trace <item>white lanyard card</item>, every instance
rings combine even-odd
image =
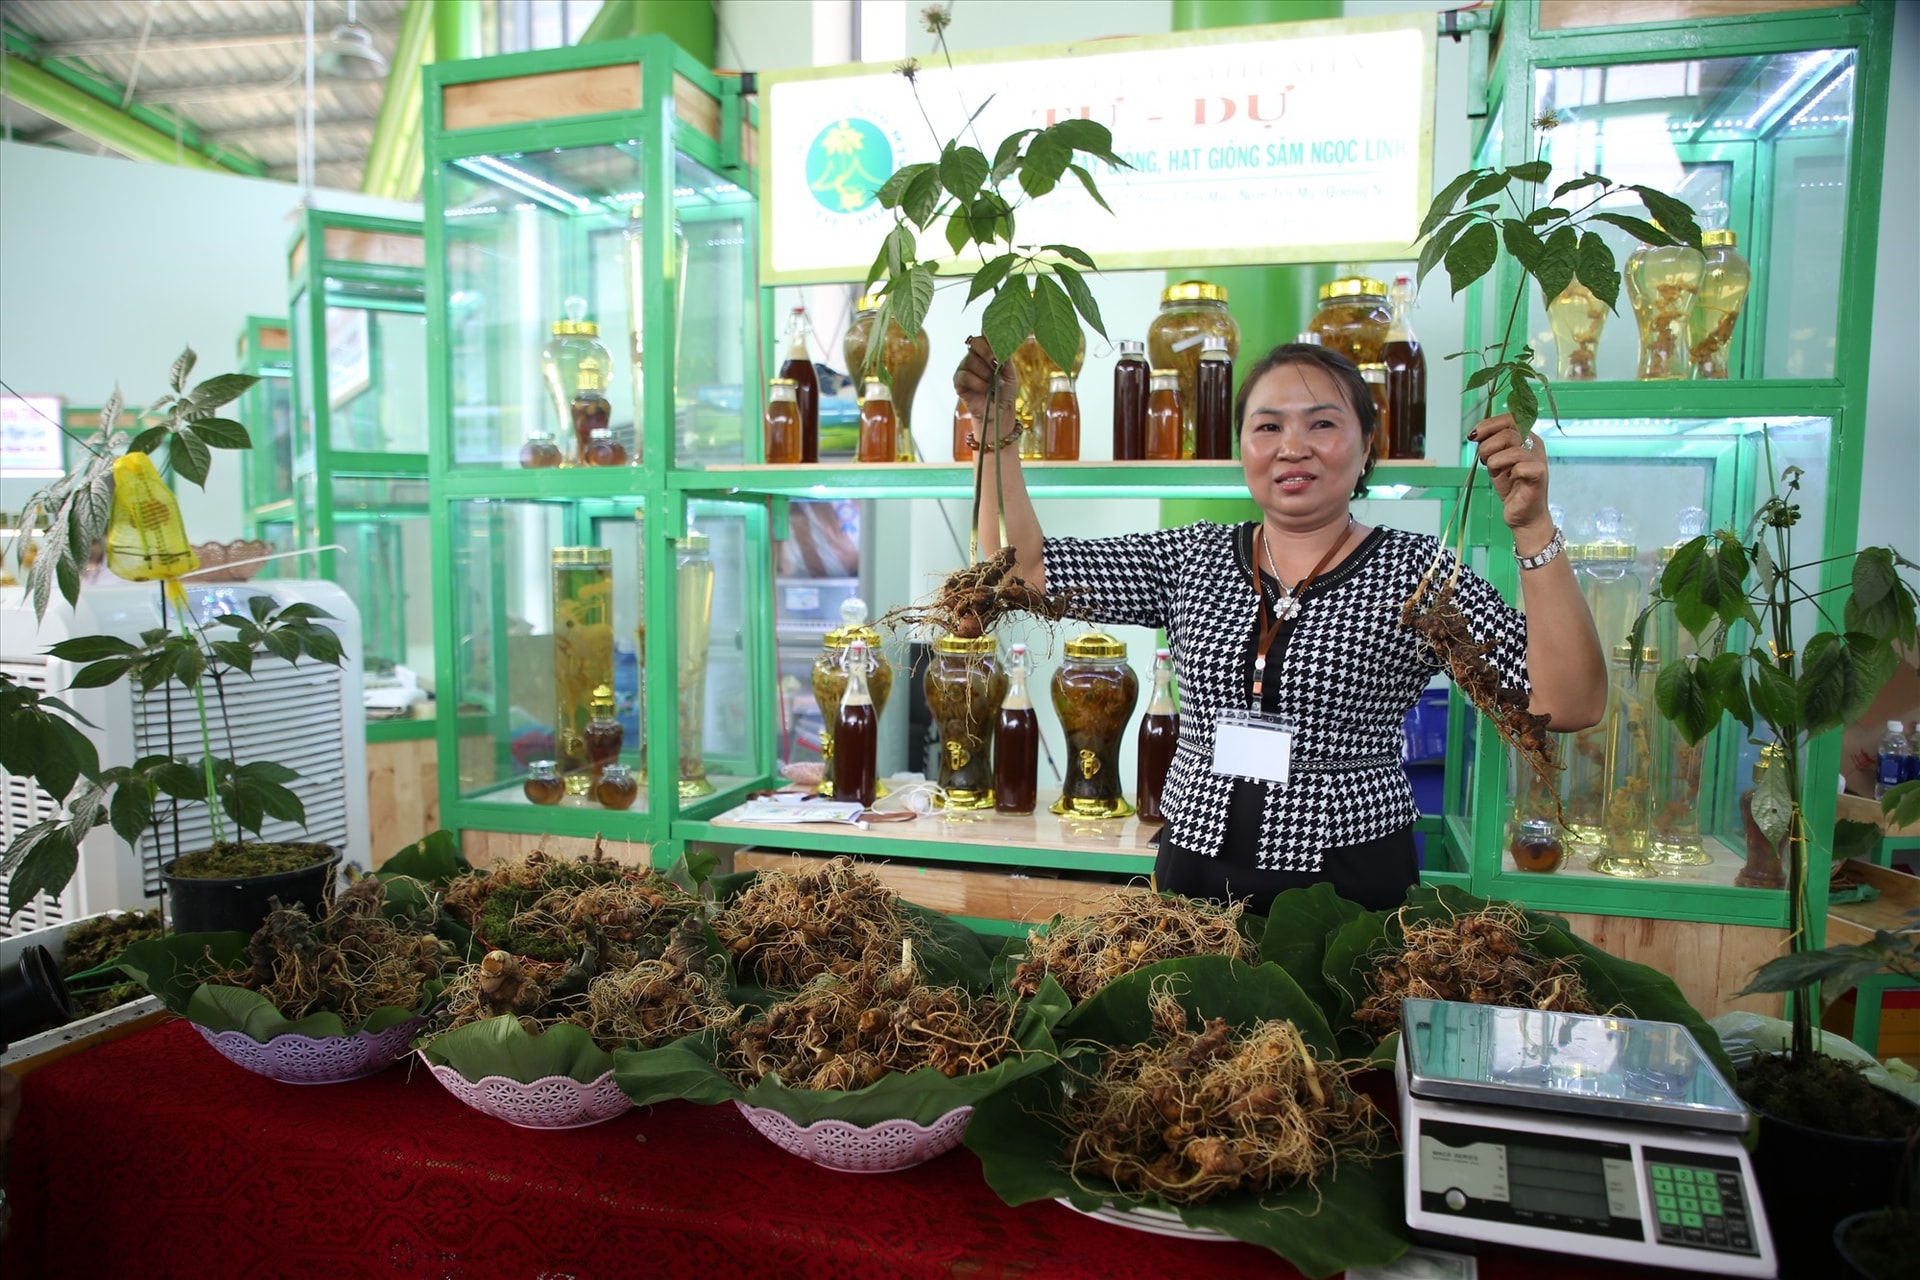
[[[1276,714],[1249,710],[1223,710],[1217,717],[1212,767],[1216,774],[1273,782],[1285,787],[1289,777],[1292,744],[1297,729],[1291,722]]]

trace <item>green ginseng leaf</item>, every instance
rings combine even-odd
[[[1423,283],[1426,275],[1439,263],[1463,228],[1473,220],[1473,214],[1468,212],[1457,215],[1428,237],[1420,256],[1417,269],[1417,283]]]
[[[1033,278],[1034,333],[1042,349],[1059,369],[1072,369],[1083,338],[1072,302],[1060,284],[1048,276],[1038,275]]]
[[[1496,169],[1487,173],[1472,184],[1467,191],[1466,200],[1471,204],[1500,194],[1509,184],[1510,179],[1507,170]]]
[[[933,166],[929,166],[908,184],[902,196],[901,207],[913,224],[922,229],[926,228],[933,218],[942,194],[940,176]]]
[[[1041,131],[1035,128],[1026,128],[1007,136],[998,146],[989,177],[990,182],[996,185],[1014,172],[1019,162],[1021,146],[1026,138]]]
[[[1844,622],[1847,630],[1860,632],[1905,646],[1912,644],[1916,629],[1916,609],[1914,593],[1899,577],[1895,569],[1893,552],[1884,546],[1864,549],[1855,559],[1851,575],[1851,595],[1845,607]]]
[[[1620,275],[1615,265],[1612,251],[1598,234],[1584,231],[1580,237],[1576,268],[1579,281],[1611,310],[1616,310],[1620,287]]]
[[[1574,191],[1595,185],[1605,186],[1610,185],[1609,180],[1597,174],[1588,172],[1580,177],[1563,182],[1554,190],[1553,199],[1557,201],[1561,197]]]
[[[1102,317],[1096,300],[1081,274],[1072,267],[1064,263],[1057,263],[1051,268],[1079,313],[1103,338],[1107,336]]]
[[[939,164],[940,183],[950,192],[963,202],[977,192],[988,176],[991,166],[984,154],[974,147],[949,142]]]
[[[168,380],[170,388],[176,393],[183,392],[185,385],[185,380],[190,374],[197,361],[196,354],[189,345],[174,361],[169,371]],[[106,424],[106,416],[103,412],[103,428]]]
[[[1753,726],[1753,710],[1749,702],[1745,677],[1746,665],[1744,655],[1737,652],[1723,652],[1709,659],[1703,659],[1699,670],[1708,688],[1724,710],[1750,732]]]
[[[1541,289],[1544,301],[1549,302],[1558,297],[1574,279],[1576,267],[1578,240],[1577,234],[1571,226],[1563,225],[1554,229],[1545,239],[1542,253],[1537,266],[1532,272]]]
[[[1075,174],[1090,197],[1104,210],[1111,214],[1112,210],[1108,203],[1099,191],[1092,175],[1086,168],[1078,164],[1069,164],[1069,169]]]
[[[204,487],[211,464],[211,453],[207,444],[199,438],[192,427],[185,427],[174,433],[169,450],[169,460],[176,473],[193,484]]]
[[[875,193],[875,199],[883,208],[894,209],[902,203],[907,186],[922,173],[932,170],[935,166],[929,163],[919,163],[905,166],[893,173]]]
[[[1543,183],[1551,175],[1551,163],[1543,158],[1515,165],[1506,171],[1511,175],[1531,183]]]
[[[931,267],[924,263],[918,263],[910,268],[902,282],[897,282],[888,295],[887,302],[893,314],[893,319],[905,333],[918,333],[934,298],[935,280]]]
[[[1537,228],[1558,220],[1564,220],[1570,217],[1567,211],[1554,206],[1548,205],[1534,210],[1525,216],[1524,220],[1528,226]]]
[[[1508,218],[1501,221],[1504,242],[1508,250],[1530,272],[1534,271],[1545,250],[1543,242],[1525,222],[1516,218]]]
[[[1639,195],[1643,204],[1662,230],[1679,241],[1697,250],[1702,250],[1701,231],[1696,222],[1694,212],[1690,206],[1660,190],[1642,185],[1634,185],[1629,188]]]
[[[1698,745],[1719,722],[1721,709],[1695,659],[1679,658],[1664,664],[1658,675],[1655,688],[1656,705],[1664,716],[1671,721],[1690,745]]]
[[[1048,132],[1064,141],[1074,149],[1104,159],[1112,155],[1112,132],[1105,126],[1089,119],[1070,117],[1056,123],[1049,128]]]
[[[189,417],[209,412],[237,399],[259,381],[258,376],[228,372],[197,384],[185,399],[190,408]]]
[[[1592,214],[1591,220],[1605,222],[1620,228],[1644,243],[1655,247],[1666,246],[1679,243],[1675,238],[1647,221],[1628,215],[1606,212]]]
[[[972,240],[971,223],[964,203],[951,210],[947,218],[945,235],[951,251],[956,255],[960,254]]]
[[[1516,373],[1510,380],[1507,402],[1507,410],[1523,438],[1531,432],[1539,417],[1537,397],[1529,383]],[[1517,367],[1509,364],[1510,371]]]
[[[970,303],[999,284],[1016,263],[1016,255],[1009,252],[988,261],[973,276],[966,302]]]
[[[1471,169],[1455,178],[1434,197],[1419,229],[1418,237],[1426,237],[1447,219],[1468,187],[1487,171],[1476,169]]]
[[[1786,768],[1777,765],[1759,772],[1755,787],[1750,810],[1754,822],[1769,842],[1777,846],[1786,836],[1790,827],[1794,804]]]
[[[982,333],[988,340],[996,358],[1002,361],[1010,360],[1016,350],[1034,330],[1035,303],[1027,278],[1022,275],[1014,275],[1004,281],[982,314]]]
[[[1037,199],[1052,191],[1072,160],[1073,148],[1052,131],[1043,131],[1030,142],[1019,166],[1018,177],[1021,188],[1030,197]]]
[[[1803,717],[1799,690],[1790,676],[1780,669],[1763,648],[1755,647],[1748,655],[1752,666],[1747,683],[1750,702],[1756,714],[1778,733],[1787,726],[1800,723]]]
[[[1447,250],[1444,256],[1452,293],[1456,295],[1491,269],[1498,256],[1498,236],[1491,222],[1477,222],[1462,233]]]

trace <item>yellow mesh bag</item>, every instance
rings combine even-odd
[[[115,460],[113,468],[115,483],[110,524],[106,542],[107,568],[117,576],[132,581],[170,580],[198,569],[200,562],[187,537],[176,495],[164,482],[147,454],[133,451]]]

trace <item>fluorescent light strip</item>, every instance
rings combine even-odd
[[[1750,132],[1777,107],[1790,98],[1792,94],[1816,78],[1819,73],[1832,63],[1830,57],[1824,61],[1820,53],[1810,53],[1803,56],[1792,73],[1788,75],[1783,83],[1746,121],[1743,127]],[[1807,74],[1810,68],[1817,68],[1813,74]]]
[[[1807,119],[1810,113],[1830,96],[1835,90],[1852,81],[1854,70],[1854,66],[1849,66],[1833,78],[1823,90],[1798,113],[1793,117],[1789,124],[1796,125]],[[1835,117],[1817,117],[1824,121]]]
[[[594,207],[592,203],[547,182],[534,175],[489,156],[477,156],[455,162],[470,172],[499,183],[561,212],[570,213],[583,213]]]

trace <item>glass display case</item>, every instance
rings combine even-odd
[[[1891,13],[1879,5],[1823,10],[1737,4],[1705,21],[1672,5],[1505,5],[1497,21],[1491,109],[1475,146],[1479,164],[1513,164],[1540,156],[1553,166],[1544,192],[1588,170],[1676,195],[1697,210],[1706,252],[1681,263],[1653,263],[1625,230],[1595,227],[1630,278],[1613,313],[1590,299],[1528,295],[1523,339],[1554,386],[1561,423],[1541,422],[1553,466],[1552,497],[1574,567],[1608,653],[1630,654],[1626,633],[1678,544],[1705,530],[1743,529],[1787,466],[1803,468],[1792,556],[1823,589],[1845,589],[1850,560],[1818,563],[1856,546],[1861,454],[1885,116]],[[1494,732],[1478,723],[1461,749],[1471,762],[1449,794],[1448,821],[1473,856],[1476,889],[1549,909],[1780,926],[1787,916],[1783,894],[1735,882],[1748,854],[1740,804],[1762,750],[1730,719],[1695,749],[1658,716],[1638,716],[1651,686],[1623,661],[1614,670],[1607,722],[1557,742],[1566,770],[1548,787],[1518,772]],[[1522,872],[1507,854],[1513,832],[1559,800],[1554,825],[1566,854],[1552,874]],[[1508,264],[1470,289],[1468,332],[1496,345],[1521,278]],[[1472,539],[1491,549],[1488,575],[1512,599],[1519,585],[1495,503],[1477,503]],[[1667,618],[1642,637],[1649,670],[1702,644]],[[1832,830],[1834,787],[1809,781],[1802,802],[1810,831]],[[1839,732],[1811,744],[1804,778],[1838,776]],[[1813,918],[1824,919],[1824,853],[1814,890]],[[1755,643],[1737,627],[1728,648]]]
[[[288,323],[285,318],[250,316],[235,346],[240,371],[260,379],[239,401],[235,413],[249,433],[252,447],[244,457],[242,480],[244,509],[249,536],[267,541],[278,552],[297,548],[298,524],[295,516],[293,476],[294,444],[292,364]],[[284,569],[289,576],[299,576],[304,566],[290,562]]]
[[[761,374],[753,264],[757,218],[750,164],[753,129],[733,81],[717,78],[661,36],[434,66],[427,70],[426,181],[434,586],[439,603],[440,745],[442,810],[449,827],[613,837],[660,848],[682,804],[729,804],[772,772],[773,586],[768,544],[785,507],[763,498],[684,494],[671,475],[758,458]],[[563,783],[557,804],[535,804],[525,783],[534,762],[549,760]],[[629,768],[641,786],[630,804],[603,803],[605,769]]]
[[[425,569],[429,561],[427,346],[424,240],[418,222],[308,209],[289,247],[289,324],[293,361],[292,432],[274,436],[272,456],[255,458],[256,472],[272,467],[278,485],[283,454],[290,483],[287,506],[294,544],[313,553],[301,569],[339,582],[361,608],[370,741],[432,736],[432,721],[417,719],[408,705],[412,685],[433,689],[433,613]]]

